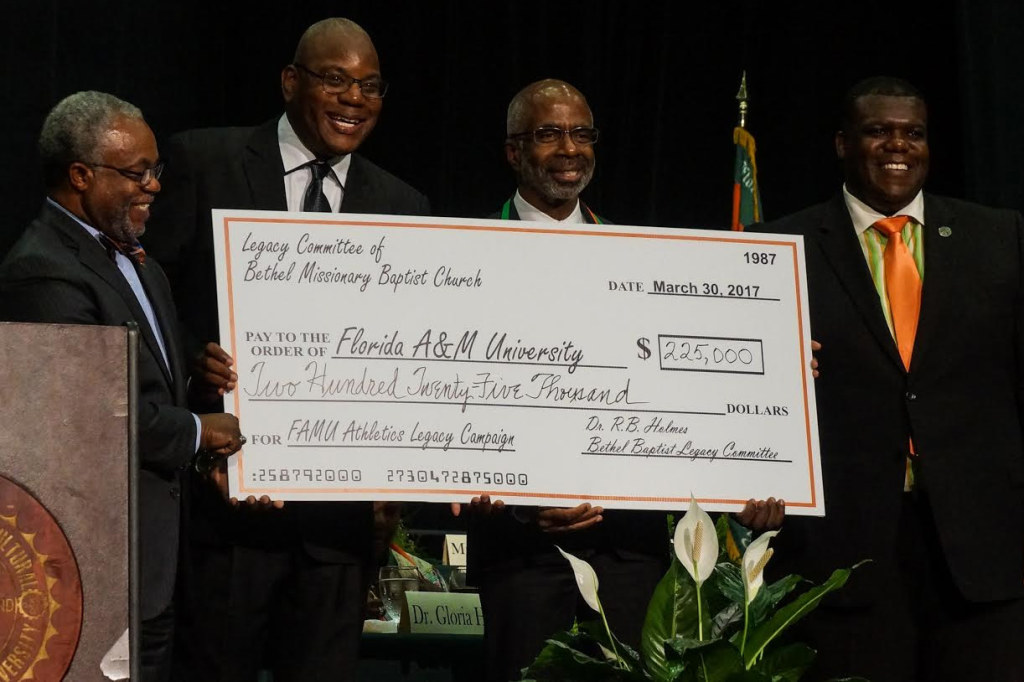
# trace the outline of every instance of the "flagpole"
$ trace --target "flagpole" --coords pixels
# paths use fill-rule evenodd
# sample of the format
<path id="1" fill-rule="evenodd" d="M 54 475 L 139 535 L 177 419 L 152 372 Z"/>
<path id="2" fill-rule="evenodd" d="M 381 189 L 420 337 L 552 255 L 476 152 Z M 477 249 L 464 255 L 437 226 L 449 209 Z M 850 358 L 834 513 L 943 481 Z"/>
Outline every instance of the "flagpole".
<path id="1" fill-rule="evenodd" d="M 755 145 L 753 136 L 746 130 L 747 117 L 749 106 L 746 73 L 744 69 L 736 97 L 739 112 L 738 123 L 733 132 L 733 141 L 736 146 L 733 189 L 731 229 L 741 231 L 745 226 L 762 220 L 757 182 L 757 170 L 755 158 Z"/>
<path id="2" fill-rule="evenodd" d="M 745 128 L 748 109 L 748 98 L 745 69 L 742 73 L 741 82 L 736 97 L 739 109 L 739 120 L 738 127 Z"/>

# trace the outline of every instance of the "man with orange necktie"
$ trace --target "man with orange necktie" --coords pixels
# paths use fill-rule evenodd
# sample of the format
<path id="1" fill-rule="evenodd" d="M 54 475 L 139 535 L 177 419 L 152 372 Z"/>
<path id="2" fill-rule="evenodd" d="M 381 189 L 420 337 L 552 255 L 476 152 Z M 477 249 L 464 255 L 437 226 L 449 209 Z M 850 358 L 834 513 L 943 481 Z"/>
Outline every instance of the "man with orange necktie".
<path id="1" fill-rule="evenodd" d="M 804 235 L 812 335 L 820 342 L 821 375 L 816 384 L 826 518 L 789 518 L 776 544 L 775 570 L 795 571 L 819 581 L 832 569 L 871 559 L 855 571 L 846 589 L 809 618 L 799 637 L 820 651 L 809 679 L 856 674 L 874 680 L 1024 680 L 1021 633 L 1024 628 L 1024 456 L 1021 430 L 1024 380 L 1024 222 L 1019 214 L 923 193 L 929 162 L 926 102 L 920 93 L 906 81 L 880 76 L 859 83 L 846 95 L 835 146 L 846 177 L 842 193 L 828 202 L 758 227 L 757 231 Z"/>

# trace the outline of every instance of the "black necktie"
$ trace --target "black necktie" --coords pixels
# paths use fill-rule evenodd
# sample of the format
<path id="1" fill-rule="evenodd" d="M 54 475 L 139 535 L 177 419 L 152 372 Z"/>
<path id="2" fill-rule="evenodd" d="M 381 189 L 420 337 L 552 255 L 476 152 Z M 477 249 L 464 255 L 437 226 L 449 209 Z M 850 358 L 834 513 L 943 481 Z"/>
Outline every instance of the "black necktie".
<path id="1" fill-rule="evenodd" d="M 307 164 L 311 171 L 312 176 L 303 196 L 302 210 L 306 212 L 333 212 L 330 204 L 323 191 L 323 181 L 326 176 L 331 173 L 331 167 L 327 161 L 316 160 Z"/>

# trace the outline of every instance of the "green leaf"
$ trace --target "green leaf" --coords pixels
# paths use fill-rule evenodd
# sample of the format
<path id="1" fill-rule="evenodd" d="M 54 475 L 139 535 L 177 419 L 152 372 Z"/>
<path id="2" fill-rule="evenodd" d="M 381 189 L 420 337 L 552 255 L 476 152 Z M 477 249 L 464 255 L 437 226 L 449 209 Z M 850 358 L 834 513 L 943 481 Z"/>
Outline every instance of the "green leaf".
<path id="1" fill-rule="evenodd" d="M 572 636 L 567 633 L 560 633 L 556 637 L 548 640 L 547 644 L 532 664 L 522 672 L 523 678 L 541 682 L 647 682 L 648 678 L 639 672 L 620 669 L 610 662 L 598 659 L 584 653 L 574 646 L 587 642 L 594 643 L 588 636 Z"/>
<path id="2" fill-rule="evenodd" d="M 777 604 L 799 584 L 803 582 L 811 583 L 801 576 L 792 574 L 786 576 L 775 582 L 764 586 L 761 590 L 769 594 L 770 600 L 769 604 L 773 607 Z"/>
<path id="3" fill-rule="evenodd" d="M 655 681 L 668 682 L 679 672 L 666 660 L 665 643 L 678 636 L 698 638 L 698 614 L 697 601 L 700 597 L 695 582 L 678 560 L 673 559 L 668 571 L 659 583 L 649 603 L 642 634 L 641 655 L 644 667 Z M 710 615 L 705 611 L 707 623 L 706 634 L 711 635 Z"/>
<path id="4" fill-rule="evenodd" d="M 731 602 L 738 604 L 742 607 L 745 602 L 745 591 L 741 567 L 735 564 L 727 562 L 721 562 L 716 567 L 716 572 L 718 579 L 716 582 L 716 587 L 720 593 L 724 596 Z"/>
<path id="5" fill-rule="evenodd" d="M 762 586 L 749 606 L 749 614 L 751 619 L 750 628 L 755 628 L 761 624 L 777 604 L 787 595 L 794 590 L 799 583 L 806 582 L 803 578 L 797 575 L 789 575 L 771 584 Z"/>
<path id="6" fill-rule="evenodd" d="M 744 664 L 742 656 L 737 648 L 725 641 L 720 640 L 700 655 L 700 664 L 697 668 L 699 675 L 698 679 L 707 682 L 715 682 L 728 679 L 733 675 L 744 671 Z"/>
<path id="7" fill-rule="evenodd" d="M 695 653 L 708 648 L 717 644 L 721 640 L 702 640 L 687 637 L 677 636 L 665 642 L 665 646 L 666 656 L 671 660 L 686 660 Z"/>
<path id="8" fill-rule="evenodd" d="M 609 652 L 617 652 L 621 663 L 631 670 L 641 670 L 642 666 L 639 653 L 631 647 L 618 639 L 612 632 L 612 640 L 609 639 L 609 634 L 602 621 L 596 620 L 582 622 L 578 624 L 578 629 L 603 647 Z M 614 648 L 611 644 L 614 639 Z"/>
<path id="9" fill-rule="evenodd" d="M 679 637 L 667 643 L 666 648 L 673 658 L 678 657 L 682 659 L 683 664 L 678 674 L 673 678 L 671 682 L 718 682 L 729 679 L 731 675 L 745 671 L 743 660 L 737 648 L 722 640 L 701 640 Z"/>
<path id="10" fill-rule="evenodd" d="M 816 654 L 815 650 L 802 643 L 792 643 L 769 652 L 754 666 L 754 670 L 764 673 L 775 682 L 797 682 L 813 661 Z"/>
<path id="11" fill-rule="evenodd" d="M 723 562 L 730 561 L 729 553 L 727 548 L 729 535 L 729 525 L 728 514 L 720 514 L 717 519 L 715 525 L 716 533 L 719 543 L 719 562 Z"/>
<path id="12" fill-rule="evenodd" d="M 744 616 L 743 607 L 739 604 L 731 603 L 716 614 L 712 620 L 712 625 L 711 634 L 712 638 L 727 638 L 727 633 L 730 628 L 737 624 L 741 624 Z"/>
<path id="13" fill-rule="evenodd" d="M 754 629 L 748 637 L 744 654 L 746 664 L 749 668 L 765 648 L 779 633 L 814 609 L 825 595 L 843 586 L 848 579 L 852 569 L 838 569 L 822 585 L 812 588 L 798 597 L 792 602 L 781 608 L 766 622 Z"/>

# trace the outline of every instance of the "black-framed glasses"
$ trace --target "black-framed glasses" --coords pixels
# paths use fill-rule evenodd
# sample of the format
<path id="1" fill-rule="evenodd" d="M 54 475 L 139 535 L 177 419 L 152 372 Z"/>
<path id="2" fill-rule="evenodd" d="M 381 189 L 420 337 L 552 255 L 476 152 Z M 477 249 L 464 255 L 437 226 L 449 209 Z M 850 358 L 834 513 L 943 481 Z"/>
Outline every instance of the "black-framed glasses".
<path id="1" fill-rule="evenodd" d="M 155 179 L 159 179 L 165 167 L 165 163 L 161 161 L 153 166 L 149 167 L 142 171 L 138 171 L 97 163 L 84 163 L 91 168 L 104 168 L 115 171 L 124 177 L 133 180 L 142 186 L 146 186 Z"/>
<path id="2" fill-rule="evenodd" d="M 543 126 L 530 131 L 509 135 L 510 139 L 532 138 L 535 143 L 541 145 L 548 145 L 560 143 L 564 136 L 568 135 L 575 145 L 584 146 L 592 145 L 598 140 L 599 132 L 597 128 L 581 126 L 566 130 L 555 126 Z"/>
<path id="3" fill-rule="evenodd" d="M 387 91 L 389 84 L 380 78 L 361 79 L 353 78 L 342 72 L 330 73 L 319 73 L 300 63 L 296 63 L 292 65 L 311 76 L 320 79 L 324 93 L 330 95 L 337 95 L 348 91 L 354 84 L 358 85 L 361 93 L 365 98 L 376 99 L 383 98 Z"/>

